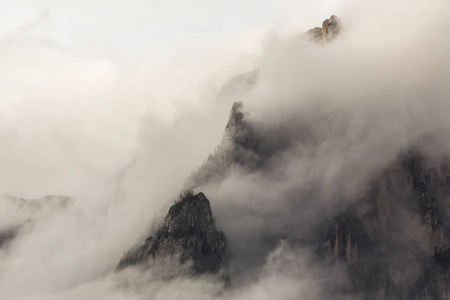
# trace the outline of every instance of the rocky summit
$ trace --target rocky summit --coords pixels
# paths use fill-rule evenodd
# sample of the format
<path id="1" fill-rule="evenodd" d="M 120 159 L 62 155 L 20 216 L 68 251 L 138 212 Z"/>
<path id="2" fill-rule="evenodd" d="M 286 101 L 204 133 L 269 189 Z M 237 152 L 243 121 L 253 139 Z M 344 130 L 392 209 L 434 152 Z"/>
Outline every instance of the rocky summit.
<path id="1" fill-rule="evenodd" d="M 337 17 L 333 15 L 328 19 L 324 20 L 322 24 L 322 27 L 316 27 L 307 31 L 307 34 L 312 41 L 318 42 L 322 41 L 325 42 L 329 41 L 333 39 L 339 34 L 341 30 L 341 26 L 339 21 Z"/>
<path id="2" fill-rule="evenodd" d="M 224 233 L 218 231 L 215 227 L 214 221 L 211 210 L 210 203 L 203 193 L 195 195 L 189 193 L 182 197 L 180 201 L 171 206 L 163 224 L 155 234 L 147 238 L 144 244 L 136 248 L 129 251 L 120 261 L 117 268 L 120 270 L 130 266 L 140 266 L 146 268 L 158 267 L 166 275 L 179 275 L 185 273 L 192 275 L 207 273 L 217 273 L 222 267 L 225 256 L 225 246 L 226 242 Z"/>

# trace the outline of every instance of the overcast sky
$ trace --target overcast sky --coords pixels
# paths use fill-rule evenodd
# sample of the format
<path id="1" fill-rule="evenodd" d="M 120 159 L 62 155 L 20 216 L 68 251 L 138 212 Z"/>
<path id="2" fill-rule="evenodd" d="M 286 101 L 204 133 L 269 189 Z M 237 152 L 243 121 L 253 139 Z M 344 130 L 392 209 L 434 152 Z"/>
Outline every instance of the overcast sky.
<path id="1" fill-rule="evenodd" d="M 96 180 L 98 186 L 132 159 L 131 152 L 136 144 L 142 117 L 146 116 L 155 122 L 173 122 L 189 110 L 206 115 L 213 115 L 207 106 L 227 80 L 235 75 L 252 69 L 262 48 L 264 38 L 271 32 L 300 33 L 320 24 L 333 13 L 339 15 L 340 0 L 313 1 L 309 0 L 256 1 L 246 0 L 209 1 L 205 0 L 111 0 L 107 1 L 69 0 L 3 0 L 0 5 L 0 136 L 3 146 L 0 150 L 0 192 L 34 198 L 49 194 L 75 195 Z M 198 158 L 191 163 L 197 165 L 220 141 L 230 105 L 224 104 L 222 117 L 211 126 L 204 141 L 203 152 L 195 151 Z"/>
<path id="2" fill-rule="evenodd" d="M 198 0 L 170 0 L 166 1 L 156 0 L 117 0 L 107 1 L 67 0 L 60 1 L 56 0 L 5 0 L 0 5 L 0 38 L 3 42 L 14 37 L 31 37 L 61 46 L 75 51 L 80 55 L 91 58 L 107 58 L 111 59 L 137 57 L 172 57 L 184 51 L 201 47 L 211 47 L 225 42 L 236 34 L 266 26 L 305 26 L 309 28 L 320 24 L 322 20 L 334 13 L 341 0 L 327 0 L 319 2 L 310 0 L 267 0 L 263 1 L 247 0 L 220 0 L 216 1 Z"/>

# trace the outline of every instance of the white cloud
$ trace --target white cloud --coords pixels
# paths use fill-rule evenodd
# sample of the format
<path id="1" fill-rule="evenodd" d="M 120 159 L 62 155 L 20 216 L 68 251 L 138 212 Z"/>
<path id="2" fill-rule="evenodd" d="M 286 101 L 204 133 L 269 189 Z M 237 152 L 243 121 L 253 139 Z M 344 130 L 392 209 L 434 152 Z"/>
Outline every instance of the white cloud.
<path id="1" fill-rule="evenodd" d="M 46 1 L 31 7 L 27 1 L 9 4 L 9 27 L 1 32 L 3 42 L 0 47 L 0 165 L 0 191 L 33 199 L 48 194 L 66 194 L 76 197 L 71 209 L 52 216 L 38 219 L 29 232 L 14 242 L 9 250 L 1 253 L 0 276 L 1 299 L 87 299 L 143 299 L 150 293 L 157 299 L 200 298 L 291 298 L 321 296 L 315 289 L 310 296 L 302 287 L 313 283 L 324 284 L 305 261 L 309 254 L 288 247 L 265 258 L 272 249 L 259 248 L 264 234 L 284 234 L 299 216 L 284 214 L 292 206 L 281 197 L 321 179 L 323 198 L 336 191 L 352 196 L 370 174 L 388 163 L 399 151 L 425 134 L 439 131 L 448 134 L 448 72 L 449 28 L 443 15 L 449 5 L 437 0 L 435 6 L 416 0 L 408 1 L 355 4 L 339 8 L 345 28 L 341 38 L 326 47 L 304 46 L 296 48 L 286 38 L 291 33 L 319 25 L 339 3 L 330 0 L 325 8 L 310 2 L 263 2 L 255 9 L 254 2 L 198 3 L 195 7 L 189 2 L 66 2 Z M 154 218 L 161 218 L 177 194 L 188 174 L 195 170 L 220 141 L 231 103 L 215 101 L 214 97 L 226 79 L 237 73 L 250 70 L 259 63 L 260 83 L 245 103 L 250 121 L 261 126 L 261 133 L 285 124 L 293 132 L 301 127 L 297 120 L 310 124 L 319 145 L 303 148 L 300 139 L 276 158 L 273 173 L 231 177 L 217 189 L 205 188 L 220 226 L 227 231 L 232 248 L 243 256 L 261 249 L 262 274 L 244 279 L 245 284 L 221 296 L 221 285 L 211 279 L 155 282 L 137 288 L 123 289 L 121 281 L 139 278 L 136 274 L 111 274 L 122 253 L 143 233 Z M 328 203 L 310 199 L 292 211 L 312 220 Z M 265 23 L 283 23 L 284 28 L 254 29 Z M 36 23 L 34 15 L 47 10 L 49 17 Z M 442 138 L 439 151 L 447 154 L 450 145 Z M 197 50 L 175 58 L 178 49 Z M 234 40 L 231 36 L 246 29 L 253 29 Z M 299 26 L 293 29 L 298 10 Z M 214 53 L 198 51 L 204 46 Z M 283 291 L 276 289 L 282 283 Z"/>

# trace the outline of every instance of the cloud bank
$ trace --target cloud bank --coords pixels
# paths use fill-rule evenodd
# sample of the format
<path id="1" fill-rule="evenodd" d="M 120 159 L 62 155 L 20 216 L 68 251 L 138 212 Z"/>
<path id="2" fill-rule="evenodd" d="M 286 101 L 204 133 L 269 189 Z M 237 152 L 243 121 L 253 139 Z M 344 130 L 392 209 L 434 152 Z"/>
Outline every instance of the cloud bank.
<path id="1" fill-rule="evenodd" d="M 82 58 L 64 48 L 34 37 L 18 35 L 4 42 L 0 48 L 0 78 L 2 102 L 0 109 L 0 134 L 2 138 L 0 188 L 3 193 L 26 198 L 38 198 L 50 193 L 74 196 L 73 205 L 55 213 L 36 215 L 21 235 L 0 252 L 0 298 L 5 299 L 205 299 L 322 299 L 346 282 L 345 272 L 337 268 L 325 272 L 314 260 L 311 249 L 289 241 L 293 236 L 299 241 L 308 239 L 321 221 L 350 204 L 363 192 L 369 180 L 392 162 L 400 152 L 414 146 L 438 160 L 450 153 L 448 110 L 450 52 L 449 27 L 445 14 L 449 5 L 444 1 L 413 1 L 347 3 L 339 11 L 344 28 L 341 36 L 328 45 L 314 45 L 281 30 L 271 29 L 247 42 L 250 47 L 243 49 L 231 45 L 222 53 L 219 49 L 196 68 L 149 60 L 124 66 L 107 59 L 93 60 Z M 217 224 L 227 234 L 232 258 L 227 270 L 232 277 L 233 287 L 226 290 L 215 278 L 179 279 L 165 283 L 133 269 L 117 275 L 113 271 L 122 254 L 164 216 L 189 174 L 197 169 L 220 142 L 233 101 L 243 101 L 246 119 L 272 155 L 254 172 L 234 172 L 221 183 L 197 187 L 210 199 Z M 257 82 L 250 92 L 217 99 L 217 95 L 229 77 L 255 69 L 259 69 Z M 3 204 L 9 224 L 27 219 L 12 206 Z"/>

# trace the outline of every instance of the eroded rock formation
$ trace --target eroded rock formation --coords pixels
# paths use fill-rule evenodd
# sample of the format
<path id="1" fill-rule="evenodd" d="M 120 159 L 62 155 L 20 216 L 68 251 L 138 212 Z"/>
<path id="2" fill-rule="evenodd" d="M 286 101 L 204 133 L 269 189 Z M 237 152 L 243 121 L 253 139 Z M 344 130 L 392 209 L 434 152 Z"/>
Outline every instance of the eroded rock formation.
<path id="1" fill-rule="evenodd" d="M 310 39 L 316 42 L 325 42 L 333 40 L 340 32 L 341 30 L 341 26 L 338 18 L 334 15 L 333 15 L 328 19 L 324 20 L 322 24 L 322 27 L 316 27 L 307 31 L 307 35 L 311 38 Z"/>
<path id="2" fill-rule="evenodd" d="M 119 270 L 130 266 L 139 266 L 145 268 L 157 267 L 164 276 L 177 276 L 185 274 L 193 275 L 207 273 L 217 273 L 221 268 L 223 264 L 225 256 L 225 237 L 224 233 L 218 231 L 215 226 L 209 201 L 202 192 L 196 195 L 188 194 L 171 207 L 165 219 L 164 223 L 155 234 L 147 238 L 144 244 L 130 251 L 122 258 L 117 267 Z"/>

